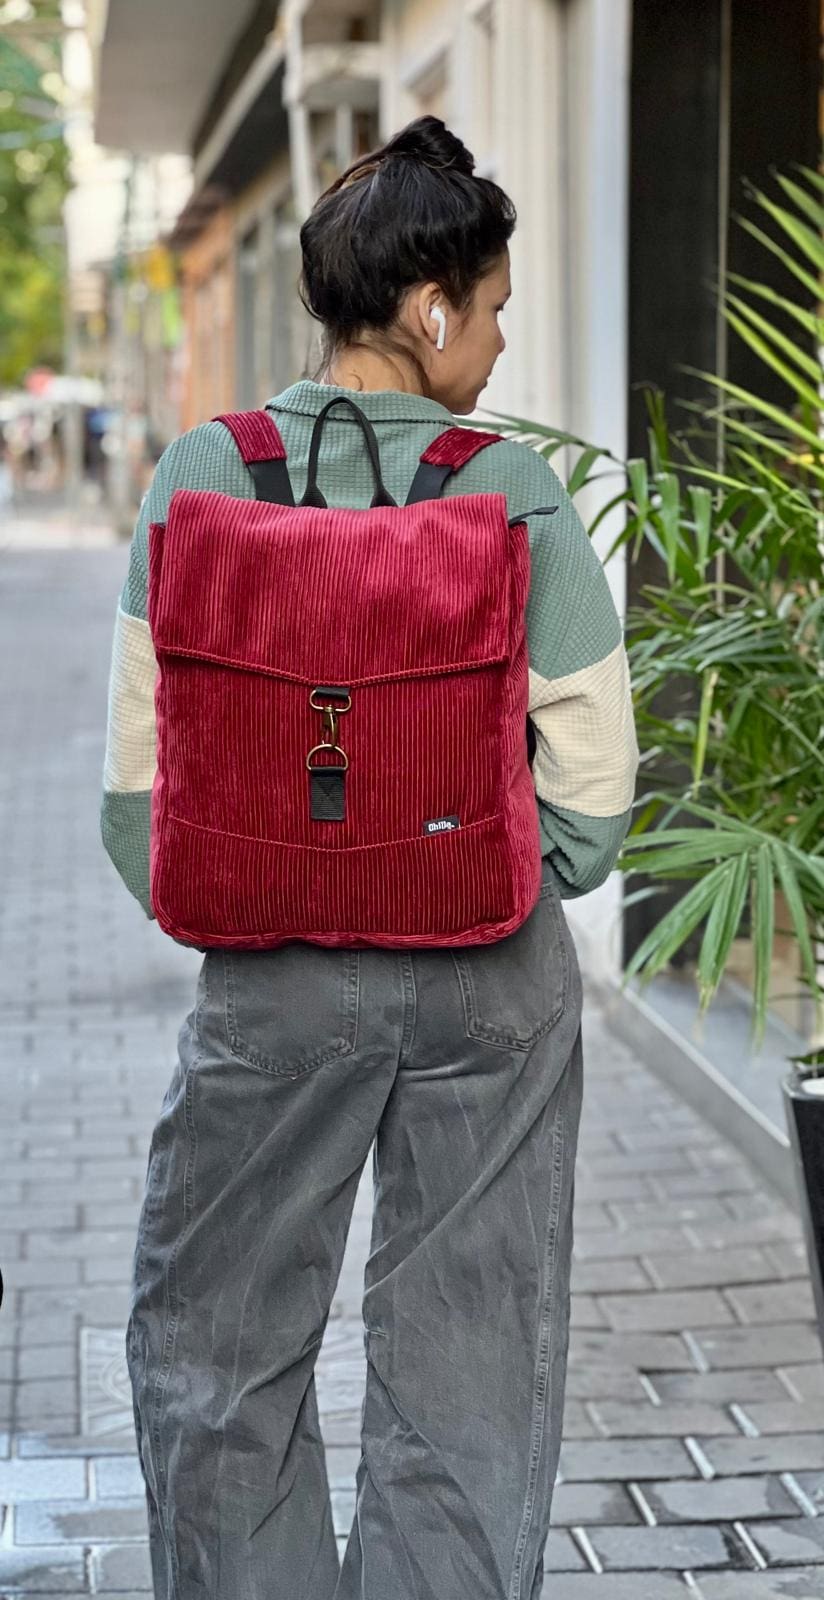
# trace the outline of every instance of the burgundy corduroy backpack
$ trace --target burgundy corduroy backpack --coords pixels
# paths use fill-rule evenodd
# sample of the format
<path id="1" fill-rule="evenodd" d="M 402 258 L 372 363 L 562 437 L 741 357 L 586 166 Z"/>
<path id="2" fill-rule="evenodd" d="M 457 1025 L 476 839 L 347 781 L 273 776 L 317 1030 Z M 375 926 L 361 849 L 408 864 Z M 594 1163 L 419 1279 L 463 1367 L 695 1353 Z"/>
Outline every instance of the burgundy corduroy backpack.
<path id="1" fill-rule="evenodd" d="M 222 416 L 255 480 L 255 501 L 211 491 L 176 490 L 165 522 L 150 527 L 148 617 L 156 658 L 157 768 L 151 801 L 150 902 L 161 929 L 195 948 L 265 949 L 299 939 L 327 946 L 453 946 L 490 943 L 517 929 L 535 905 L 542 877 L 538 817 L 526 737 L 528 677 L 525 613 L 530 571 L 528 532 L 524 518 L 510 518 L 503 492 L 439 497 L 448 476 L 500 436 L 467 428 L 447 428 L 424 453 L 405 505 L 398 506 L 383 486 L 376 432 L 355 403 L 339 395 L 322 409 L 313 428 L 305 497 L 295 506 L 281 435 L 264 410 Z M 363 431 L 377 487 L 369 509 L 329 508 L 317 485 L 319 451 L 327 413 L 336 405 L 349 404 Z"/>

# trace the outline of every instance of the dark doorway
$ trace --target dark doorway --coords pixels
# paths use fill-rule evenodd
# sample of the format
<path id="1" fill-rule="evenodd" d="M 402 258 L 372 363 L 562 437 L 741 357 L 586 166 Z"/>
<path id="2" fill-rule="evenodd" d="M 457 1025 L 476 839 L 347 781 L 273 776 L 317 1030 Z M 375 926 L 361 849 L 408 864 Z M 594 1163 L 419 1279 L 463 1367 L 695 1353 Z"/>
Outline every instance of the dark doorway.
<path id="1" fill-rule="evenodd" d="M 629 398 L 628 453 L 646 454 L 648 418 L 642 385 L 655 385 L 667 394 L 671 421 L 678 421 L 674 400 L 694 398 L 698 386 L 681 367 L 725 372 L 736 381 L 769 392 L 766 371 L 738 341 L 727 342 L 717 312 L 714 287 L 725 267 L 784 289 L 780 267 L 734 220 L 735 213 L 748 210 L 744 181 L 769 189 L 771 171 L 800 163 L 815 167 L 819 159 L 820 0 L 680 0 L 634 0 L 631 79 L 629 191 Z M 625 958 L 632 953 L 663 912 L 663 896 L 628 908 L 625 921 Z M 660 562 L 647 547 L 627 572 L 629 605 L 645 583 L 660 581 Z"/>

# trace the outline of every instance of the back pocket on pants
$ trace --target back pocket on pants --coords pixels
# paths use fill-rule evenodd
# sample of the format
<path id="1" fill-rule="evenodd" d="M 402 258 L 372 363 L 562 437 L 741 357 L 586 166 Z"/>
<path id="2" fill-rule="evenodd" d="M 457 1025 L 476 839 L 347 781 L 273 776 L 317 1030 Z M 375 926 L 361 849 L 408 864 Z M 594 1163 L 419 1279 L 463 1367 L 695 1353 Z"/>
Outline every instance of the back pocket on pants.
<path id="1" fill-rule="evenodd" d="M 569 974 L 569 933 L 555 882 L 546 879 L 531 913 L 515 932 L 490 945 L 451 950 L 461 987 L 467 1036 L 502 1047 L 527 1050 L 558 1020 L 566 1004 Z"/>
<path id="2" fill-rule="evenodd" d="M 359 951 L 294 942 L 269 951 L 224 951 L 226 1026 L 231 1053 L 256 1070 L 293 1077 L 353 1052 L 357 1041 L 359 984 Z"/>

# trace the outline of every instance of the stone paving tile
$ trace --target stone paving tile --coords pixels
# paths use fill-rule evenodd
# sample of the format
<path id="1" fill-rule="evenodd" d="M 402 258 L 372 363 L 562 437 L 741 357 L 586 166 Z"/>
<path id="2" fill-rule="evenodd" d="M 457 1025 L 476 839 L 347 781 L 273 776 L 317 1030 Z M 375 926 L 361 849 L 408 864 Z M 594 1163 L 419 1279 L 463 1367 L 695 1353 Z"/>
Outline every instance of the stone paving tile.
<path id="1" fill-rule="evenodd" d="M 648 1397 L 636 1370 L 607 1363 L 598 1364 L 593 1361 L 582 1363 L 576 1361 L 567 1367 L 566 1399 L 618 1399 L 639 1401 Z"/>
<path id="2" fill-rule="evenodd" d="M 614 1333 L 580 1330 L 570 1334 L 570 1354 L 574 1353 L 576 1359 L 582 1361 L 614 1362 L 632 1370 L 695 1370 L 695 1361 L 687 1346 L 681 1338 L 672 1334 Z"/>
<path id="3" fill-rule="evenodd" d="M 750 1530 L 752 1537 L 769 1565 L 818 1562 L 824 1564 L 824 1519 L 815 1517 L 792 1522 L 783 1519 L 772 1522 L 760 1522 Z"/>
<path id="4" fill-rule="evenodd" d="M 73 1378 L 60 1377 L 58 1378 L 23 1380 L 17 1387 L 16 1417 L 19 1424 L 33 1424 L 52 1417 L 70 1414 L 77 1402 L 77 1385 Z"/>
<path id="5" fill-rule="evenodd" d="M 147 1538 L 145 1543 L 116 1546 L 100 1545 L 92 1550 L 91 1565 L 93 1589 L 96 1594 L 107 1589 L 118 1591 L 128 1589 L 140 1592 L 152 1590 L 151 1569 Z"/>
<path id="6" fill-rule="evenodd" d="M 670 1403 L 660 1405 L 644 1404 L 627 1404 L 608 1400 L 589 1402 L 588 1409 L 599 1430 L 608 1438 L 645 1437 L 680 1437 L 686 1434 L 738 1435 L 740 1430 L 729 1414 L 720 1407 L 694 1400 L 680 1404 Z"/>
<path id="7" fill-rule="evenodd" d="M 596 1302 L 616 1332 L 652 1331 L 668 1332 L 699 1325 L 704 1327 L 732 1325 L 736 1318 L 723 1298 L 716 1290 L 658 1291 L 646 1294 L 599 1296 Z"/>
<path id="8" fill-rule="evenodd" d="M 802 1516 L 800 1507 L 777 1477 L 755 1474 L 734 1478 L 718 1478 L 711 1480 L 666 1480 L 643 1483 L 643 1497 L 658 1523 L 711 1521 L 722 1522 L 759 1517 Z"/>
<path id="9" fill-rule="evenodd" d="M 91 1497 L 100 1500 L 126 1497 L 139 1498 L 145 1494 L 144 1484 L 139 1460 L 136 1453 L 131 1455 L 102 1456 L 91 1460 Z"/>
<path id="10" fill-rule="evenodd" d="M 17 1289 L 36 1287 L 45 1288 L 80 1284 L 80 1269 L 77 1261 L 65 1256 L 62 1258 L 46 1257 L 8 1262 L 3 1271 L 5 1292 L 9 1293 Z"/>
<path id="11" fill-rule="evenodd" d="M 737 1473 L 794 1471 L 805 1469 L 824 1469 L 824 1435 L 800 1432 L 761 1438 L 742 1437 L 738 1439 L 695 1436 L 698 1444 L 716 1472 L 728 1475 Z"/>
<path id="12" fill-rule="evenodd" d="M 773 1280 L 775 1271 L 768 1257 L 766 1248 L 743 1248 L 675 1255 L 670 1254 L 644 1255 L 641 1262 L 655 1289 L 681 1289 L 754 1283 L 766 1279 Z"/>
<path id="13" fill-rule="evenodd" d="M 820 1514 L 824 1514 L 824 1471 L 818 1472 L 801 1471 L 794 1474 L 795 1480 L 814 1504 Z"/>
<path id="14" fill-rule="evenodd" d="M 558 1528 L 549 1530 L 544 1549 L 543 1564 L 545 1572 L 566 1573 L 587 1569 L 587 1563 L 578 1546 L 567 1531 Z"/>
<path id="15" fill-rule="evenodd" d="M 30 1186 L 27 1193 L 25 1186 L 21 1200 L 32 1201 L 36 1204 L 42 1199 L 42 1184 L 47 1182 L 54 1187 L 65 1180 L 70 1182 L 77 1177 L 78 1167 L 76 1162 L 55 1160 L 41 1163 L 30 1158 L 14 1160 L 6 1158 L 3 1162 L 3 1173 L 9 1178 L 17 1178 Z M 27 1204 L 25 1209 L 21 1208 L 21 1214 L 27 1218 L 32 1214 Z"/>
<path id="16" fill-rule="evenodd" d="M 809 1271 L 805 1243 L 801 1238 L 775 1242 L 771 1242 L 765 1245 L 764 1252 L 779 1277 L 791 1279 L 806 1275 Z"/>
<path id="17" fill-rule="evenodd" d="M 696 1591 L 687 1589 L 679 1577 L 660 1573 L 636 1573 L 631 1575 L 615 1575 L 604 1577 L 593 1574 L 571 1575 L 563 1580 L 562 1586 L 553 1575 L 546 1576 L 539 1600 L 699 1600 Z"/>
<path id="18" fill-rule="evenodd" d="M 18 1378 L 23 1379 L 45 1379 L 74 1377 L 77 1370 L 77 1359 L 76 1340 L 70 1342 L 21 1348 L 18 1354 Z"/>
<path id="19" fill-rule="evenodd" d="M 125 1319 L 129 1309 L 129 1291 L 125 1283 L 121 1289 L 91 1289 L 80 1286 L 63 1290 L 31 1289 L 21 1291 L 22 1316 L 30 1318 L 45 1317 L 52 1313 L 58 1315 L 62 1312 L 80 1313 L 87 1321 L 97 1325 L 111 1324 L 122 1314 Z"/>
<path id="20" fill-rule="evenodd" d="M 819 1569 L 807 1567 L 794 1567 L 781 1570 L 712 1575 L 701 1573 L 698 1593 L 693 1595 L 693 1600 L 824 1600 L 824 1577 Z M 606 1593 L 603 1600 L 613 1600 L 612 1594 Z M 569 1600 L 579 1600 L 570 1591 Z"/>
<path id="21" fill-rule="evenodd" d="M 790 1242 L 797 1243 L 801 1227 L 800 1220 L 787 1210 L 777 1207 L 766 1215 L 753 1215 L 741 1220 L 731 1220 L 718 1224 L 685 1225 L 685 1230 L 692 1246 L 697 1249 L 710 1250 L 762 1244 L 772 1247 L 773 1242 L 780 1245 Z"/>
<path id="22" fill-rule="evenodd" d="M 756 1186 L 756 1176 L 748 1169 L 719 1173 L 708 1170 L 685 1175 L 678 1173 L 667 1176 L 662 1174 L 654 1181 L 659 1185 L 662 1196 L 669 1198 L 679 1198 L 690 1196 L 722 1195 L 732 1198 L 737 1194 L 749 1196 Z M 746 1202 L 742 1202 L 738 1215 L 747 1215 L 745 1208 Z"/>
<path id="23" fill-rule="evenodd" d="M 700 1141 L 705 1135 L 705 1126 L 697 1115 L 693 1114 L 689 1122 L 674 1128 L 665 1128 L 654 1126 L 650 1118 L 649 1124 L 638 1129 L 626 1128 L 617 1128 L 614 1134 L 615 1142 L 626 1152 L 653 1150 L 681 1150 L 689 1140 Z"/>
<path id="24" fill-rule="evenodd" d="M 36 1501 L 64 1499 L 85 1500 L 87 1495 L 86 1466 L 82 1459 L 49 1459 L 42 1461 L 11 1459 L 0 1462 L 0 1504 L 17 1505 L 25 1501 Z"/>
<path id="25" fill-rule="evenodd" d="M 583 1403 L 566 1396 L 563 1423 L 564 1438 L 572 1439 L 593 1439 L 599 1437 L 599 1430 Z"/>
<path id="26" fill-rule="evenodd" d="M 333 1448 L 356 1448 L 358 1439 L 360 1424 L 360 1408 L 345 1412 L 328 1414 L 323 1418 L 322 1432 L 326 1446 Z"/>
<path id="27" fill-rule="evenodd" d="M 664 1477 L 681 1478 L 698 1474 L 698 1470 L 682 1442 L 676 1439 L 665 1440 L 640 1438 L 628 1438 L 617 1441 L 564 1441 L 560 1452 L 559 1473 L 562 1481 L 627 1481 Z"/>
<path id="28" fill-rule="evenodd" d="M 77 1257 L 96 1257 L 102 1255 L 130 1254 L 134 1245 L 134 1230 L 107 1228 L 81 1232 L 70 1229 L 44 1231 L 30 1230 L 26 1233 L 28 1258 Z M 108 1217 L 111 1210 L 107 1204 L 105 1210 Z"/>
<path id="29" fill-rule="evenodd" d="M 617 1175 L 643 1174 L 680 1171 L 687 1172 L 691 1170 L 686 1153 L 683 1149 L 646 1149 L 628 1153 L 624 1152 L 587 1159 L 587 1147 L 584 1145 L 584 1154 L 581 1159 L 580 1169 L 585 1175 L 600 1178 Z M 576 1188 L 578 1170 L 576 1166 Z"/>
<path id="30" fill-rule="evenodd" d="M 603 1203 L 584 1204 L 576 1193 L 574 1209 L 574 1229 L 576 1237 L 580 1234 L 612 1227 L 612 1220 L 608 1211 Z"/>
<path id="31" fill-rule="evenodd" d="M 633 1176 L 616 1176 L 599 1179 L 595 1178 L 576 1180 L 576 1195 L 587 1202 L 638 1198 L 653 1195 L 650 1178 L 645 1175 Z"/>
<path id="32" fill-rule="evenodd" d="M 67 1342 L 75 1337 L 77 1318 L 76 1313 L 69 1309 L 48 1314 L 16 1315 L 16 1341 L 24 1348 Z M 7 1309 L 4 1301 L 3 1313 L 5 1316 Z"/>
<path id="33" fill-rule="evenodd" d="M 136 1448 L 133 1429 L 105 1435 L 82 1435 L 77 1433 L 76 1428 L 68 1428 L 61 1432 L 54 1432 L 50 1430 L 21 1432 L 16 1439 L 17 1452 L 21 1459 L 40 1459 L 50 1457 L 92 1456 L 106 1453 L 120 1455 Z"/>
<path id="34" fill-rule="evenodd" d="M 3 1219 L 8 1229 L 25 1230 L 32 1226 L 42 1228 L 65 1228 L 76 1229 L 79 1223 L 79 1208 L 75 1203 L 56 1204 L 46 1207 L 40 1207 L 35 1212 L 27 1201 L 17 1206 L 10 1206 L 4 1209 Z"/>
<path id="35" fill-rule="evenodd" d="M 666 1201 L 657 1195 L 646 1199 L 612 1204 L 610 1209 L 619 1225 L 625 1229 L 643 1227 L 647 1224 L 671 1227 L 686 1224 L 692 1226 L 709 1223 L 725 1223 L 729 1221 L 729 1214 L 722 1200 L 717 1198 Z"/>
<path id="36" fill-rule="evenodd" d="M 68 1414 L 50 1416 L 41 1424 L 44 1432 L 41 1436 L 56 1440 L 73 1437 L 77 1432 L 77 1415 L 75 1410 Z M 15 1429 L 16 1443 L 31 1437 L 27 1431 L 20 1432 Z M 36 1425 L 26 1424 L 26 1428 L 31 1427 L 33 1434 Z M 18 1454 L 23 1454 L 22 1450 L 18 1450 Z M 41 1452 L 46 1455 L 48 1450 Z"/>
<path id="37" fill-rule="evenodd" d="M 733 1403 L 750 1406 L 754 1402 L 782 1401 L 787 1398 L 787 1389 L 776 1373 L 766 1369 L 741 1368 L 704 1373 L 686 1372 L 649 1372 L 648 1380 L 662 1401 L 683 1401 Z"/>
<path id="38" fill-rule="evenodd" d="M 750 1563 L 744 1547 L 729 1527 L 687 1523 L 653 1527 L 642 1525 L 631 1527 L 594 1527 L 587 1530 L 589 1539 L 605 1571 L 630 1570 L 697 1570 L 703 1567 L 719 1567 L 723 1565 L 749 1567 Z"/>
<path id="39" fill-rule="evenodd" d="M 813 1323 L 783 1322 L 752 1328 L 739 1327 L 727 1329 L 694 1327 L 692 1331 L 709 1366 L 713 1368 L 728 1368 L 783 1364 L 787 1361 L 797 1363 L 821 1360 L 821 1346 L 817 1330 Z"/>
<path id="40" fill-rule="evenodd" d="M 571 1301 L 570 1324 L 571 1328 L 605 1329 L 609 1327 L 609 1321 L 604 1311 L 593 1296 L 580 1293 L 573 1293 Z"/>
<path id="41" fill-rule="evenodd" d="M 361 1454 L 360 1445 L 350 1446 L 331 1446 L 327 1445 L 326 1456 L 327 1472 L 330 1485 L 339 1486 L 345 1482 L 354 1481 Z"/>
<path id="42" fill-rule="evenodd" d="M 746 1405 L 746 1416 L 760 1434 L 767 1435 L 800 1431 L 824 1431 L 824 1400 L 801 1403 L 788 1400 L 784 1402 L 763 1404 L 753 1403 Z"/>
<path id="43" fill-rule="evenodd" d="M 655 1286 L 651 1277 L 638 1260 L 631 1257 L 620 1259 L 608 1259 L 588 1261 L 579 1259 L 572 1261 L 571 1286 L 573 1294 L 582 1292 L 599 1293 L 610 1291 L 648 1290 Z"/>
<path id="44" fill-rule="evenodd" d="M 787 1280 L 779 1284 L 760 1284 L 756 1286 L 731 1288 L 727 1290 L 726 1299 L 742 1322 L 754 1324 L 773 1323 L 778 1321 L 815 1319 L 815 1306 L 809 1279 L 799 1280 Z"/>
<path id="45" fill-rule="evenodd" d="M 89 1543 L 96 1540 L 111 1542 L 139 1538 L 144 1534 L 146 1525 L 146 1510 L 145 1497 L 100 1502 L 59 1500 L 21 1503 L 14 1512 L 14 1538 L 17 1545 L 35 1544 L 45 1546 L 50 1543 Z"/>
<path id="46" fill-rule="evenodd" d="M 105 1283 L 122 1284 L 124 1271 L 129 1272 L 131 1265 L 131 1258 L 134 1246 L 134 1239 L 128 1254 L 83 1261 L 81 1268 L 82 1281 L 90 1285 L 99 1285 Z"/>
<path id="47" fill-rule="evenodd" d="M 768 1216 L 778 1209 L 782 1209 L 772 1192 L 765 1189 L 761 1192 L 755 1192 L 748 1194 L 727 1194 L 724 1201 L 725 1207 L 733 1218 L 749 1220 L 760 1215 Z"/>
<path id="48" fill-rule="evenodd" d="M 650 1251 L 679 1252 L 695 1249 L 694 1242 L 690 1241 L 685 1228 L 671 1227 L 639 1227 L 620 1231 L 613 1229 L 575 1235 L 574 1256 L 576 1260 L 613 1259 L 624 1257 L 637 1258 Z"/>
<path id="49" fill-rule="evenodd" d="M 557 1483 L 554 1488 L 551 1511 L 551 1524 L 567 1526 L 616 1523 L 626 1525 L 634 1520 L 641 1521 L 641 1515 L 624 1485 L 615 1483 L 583 1483 Z"/>
<path id="50" fill-rule="evenodd" d="M 84 1555 L 82 1551 L 59 1550 L 53 1546 L 40 1549 L 0 1549 L 0 1596 L 4 1591 L 4 1586 L 13 1585 L 12 1591 L 16 1596 L 22 1588 L 37 1594 L 58 1592 L 67 1595 L 87 1592 Z"/>

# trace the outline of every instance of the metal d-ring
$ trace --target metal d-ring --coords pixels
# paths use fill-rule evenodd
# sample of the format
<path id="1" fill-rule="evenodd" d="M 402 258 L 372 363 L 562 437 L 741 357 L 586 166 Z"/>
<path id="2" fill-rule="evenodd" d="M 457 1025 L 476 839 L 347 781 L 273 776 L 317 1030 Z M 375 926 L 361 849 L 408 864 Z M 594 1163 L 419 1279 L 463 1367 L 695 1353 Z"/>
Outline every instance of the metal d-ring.
<path id="1" fill-rule="evenodd" d="M 337 745 L 330 745 L 326 743 L 321 743 L 312 748 L 306 758 L 306 767 L 311 771 L 335 770 L 339 771 L 348 769 L 349 759 L 344 750 Z M 343 757 L 343 764 L 328 764 L 324 766 L 320 765 L 313 767 L 311 761 L 311 756 L 320 751 L 331 753 L 340 753 Z"/>

